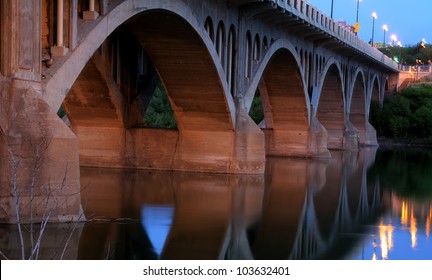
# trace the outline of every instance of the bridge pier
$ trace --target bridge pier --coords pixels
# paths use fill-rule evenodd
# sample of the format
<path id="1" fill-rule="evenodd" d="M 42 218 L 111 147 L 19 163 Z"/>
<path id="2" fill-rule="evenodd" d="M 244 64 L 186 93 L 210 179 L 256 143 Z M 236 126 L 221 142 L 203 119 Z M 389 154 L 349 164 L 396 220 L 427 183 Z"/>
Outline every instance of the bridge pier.
<path id="1" fill-rule="evenodd" d="M 365 135 L 365 139 L 364 143 L 360 143 L 363 144 L 365 146 L 378 146 L 377 135 L 376 130 L 367 120 L 366 125 Z"/>
<path id="2" fill-rule="evenodd" d="M 0 222 L 7 223 L 26 223 L 30 222 L 37 223 L 49 219 L 55 221 L 68 221 L 80 219 L 81 205 L 80 197 L 78 147 L 76 136 L 67 127 L 56 114 L 52 113 L 48 105 L 32 87 L 24 88 L 15 87 L 12 83 L 7 95 L 2 94 L 2 103 L 8 99 L 9 104 L 7 116 L 7 121 L 2 122 L 1 127 L 0 155 L 1 159 L 0 174 Z"/>
<path id="3" fill-rule="evenodd" d="M 348 120 L 346 120 L 345 123 L 345 128 L 343 132 L 342 149 L 345 150 L 355 150 L 359 148 L 359 144 L 360 134 L 358 129 Z"/>
<path id="4" fill-rule="evenodd" d="M 330 154 L 327 148 L 327 132 L 321 125 L 313 125 L 310 130 L 304 131 L 289 131 L 283 130 L 263 129 L 266 140 L 266 154 L 269 156 L 287 156 L 291 157 L 326 158 L 330 157 Z"/>

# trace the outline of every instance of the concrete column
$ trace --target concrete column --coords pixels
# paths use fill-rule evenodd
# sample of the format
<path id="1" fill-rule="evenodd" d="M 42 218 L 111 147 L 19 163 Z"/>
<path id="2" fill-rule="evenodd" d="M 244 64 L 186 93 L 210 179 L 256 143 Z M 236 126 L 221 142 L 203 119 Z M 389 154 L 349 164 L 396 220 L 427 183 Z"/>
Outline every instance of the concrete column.
<path id="1" fill-rule="evenodd" d="M 52 56 L 56 57 L 60 57 L 65 56 L 69 49 L 65 47 L 63 39 L 64 33 L 63 21 L 64 19 L 64 4 L 63 0 L 57 0 L 57 33 L 56 46 L 51 47 L 51 52 Z"/>
<path id="2" fill-rule="evenodd" d="M 86 20 L 93 20 L 97 19 L 99 15 L 98 12 L 95 11 L 95 0 L 89 0 L 89 10 L 83 12 L 83 19 Z"/>
<path id="3" fill-rule="evenodd" d="M 332 158 L 328 149 L 328 133 L 324 126 L 320 123 L 316 117 L 313 112 L 311 112 L 312 116 L 310 126 L 308 138 L 308 146 L 309 150 L 308 151 L 312 157 L 321 158 Z M 312 107 L 312 111 L 315 110 Z"/>
<path id="4" fill-rule="evenodd" d="M 8 110 L 10 117 L 4 121 L 7 125 L 2 124 L 2 131 L 0 135 L 0 155 L 1 159 L 0 172 L 0 223 L 17 223 L 16 204 L 18 204 L 20 222 L 41 222 L 44 216 L 49 215 L 52 221 L 67 221 L 80 219 L 80 208 L 81 204 L 80 193 L 78 146 L 76 137 L 56 114 L 52 112 L 48 105 L 33 88 L 16 88 L 13 83 L 9 89 L 5 89 L 6 93 L 10 97 Z"/>
<path id="5" fill-rule="evenodd" d="M 19 80 L 26 81 L 40 81 L 41 73 L 41 12 L 42 8 L 41 1 L 19 1 L 5 0 L 0 2 L 2 15 L 1 22 L 1 67 L 1 71 L 3 75 Z"/>
<path id="6" fill-rule="evenodd" d="M 350 150 L 354 149 L 355 150 L 359 148 L 360 139 L 359 135 L 359 131 L 349 120 L 347 115 L 345 118 L 345 128 L 343 134 L 342 149 Z"/>

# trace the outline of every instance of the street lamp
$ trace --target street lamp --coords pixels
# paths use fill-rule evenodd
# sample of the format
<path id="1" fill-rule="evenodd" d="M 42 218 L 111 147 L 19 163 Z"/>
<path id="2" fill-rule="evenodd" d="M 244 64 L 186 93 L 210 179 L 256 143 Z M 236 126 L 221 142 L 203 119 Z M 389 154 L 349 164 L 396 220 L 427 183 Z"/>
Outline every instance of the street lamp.
<path id="1" fill-rule="evenodd" d="M 392 47 L 393 45 L 397 40 L 397 36 L 394 34 L 393 33 L 390 37 L 392 41 Z"/>
<path id="2" fill-rule="evenodd" d="M 372 15 L 373 22 L 372 27 L 372 33 L 371 42 L 371 46 L 375 45 L 374 44 L 374 23 L 377 18 L 377 16 L 376 12 L 373 12 Z"/>
<path id="3" fill-rule="evenodd" d="M 331 17 L 333 20 L 333 2 L 335 1 L 332 0 L 331 3 Z"/>
<path id="4" fill-rule="evenodd" d="M 388 27 L 385 23 L 382 27 L 384 31 L 384 37 L 383 42 L 384 46 L 383 46 L 385 49 L 386 45 L 386 39 L 385 34 L 387 30 L 388 32 Z"/>
<path id="5" fill-rule="evenodd" d="M 402 65 L 403 61 L 401 55 L 402 57 L 402 44 L 400 40 L 399 42 L 398 40 L 397 45 L 399 48 L 399 53 L 398 60 L 397 62 L 399 63 L 401 70 L 403 66 Z"/>
<path id="6" fill-rule="evenodd" d="M 356 30 L 357 28 L 357 32 L 354 33 L 357 35 L 359 26 L 358 20 L 359 22 L 359 3 L 363 1 L 361 0 L 357 0 L 357 4 L 356 19 L 356 23 L 355 25 L 357 26 Z"/>

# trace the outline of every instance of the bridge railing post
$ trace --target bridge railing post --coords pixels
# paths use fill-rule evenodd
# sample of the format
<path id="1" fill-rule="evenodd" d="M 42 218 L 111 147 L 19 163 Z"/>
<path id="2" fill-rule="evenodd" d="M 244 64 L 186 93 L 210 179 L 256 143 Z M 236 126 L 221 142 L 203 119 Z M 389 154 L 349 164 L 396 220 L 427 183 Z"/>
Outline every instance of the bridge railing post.
<path id="1" fill-rule="evenodd" d="M 89 7 L 88 11 L 84 11 L 83 14 L 83 19 L 86 20 L 94 20 L 98 18 L 99 14 L 95 9 L 95 0 L 89 0 Z"/>

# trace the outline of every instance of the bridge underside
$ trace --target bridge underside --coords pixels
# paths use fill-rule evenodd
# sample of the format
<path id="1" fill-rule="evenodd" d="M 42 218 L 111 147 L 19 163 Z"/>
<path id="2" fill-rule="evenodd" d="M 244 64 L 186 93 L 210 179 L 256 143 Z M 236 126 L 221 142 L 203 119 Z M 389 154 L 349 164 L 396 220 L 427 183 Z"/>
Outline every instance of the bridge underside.
<path id="1" fill-rule="evenodd" d="M 295 60 L 291 53 L 287 50 L 279 50 L 272 58 L 265 71 L 259 86 L 259 90 L 263 104 L 265 128 L 264 132 L 266 136 L 266 154 L 270 156 L 285 156 L 308 157 L 316 157 L 328 154 L 326 143 L 316 141 L 317 135 L 309 127 L 309 116 L 303 82 L 301 77 Z"/>
<path id="2" fill-rule="evenodd" d="M 263 173 L 265 161 L 264 146 L 264 135 L 244 112 L 238 113 L 235 129 L 228 103 L 214 62 L 199 36 L 184 20 L 173 14 L 159 11 L 141 14 L 131 20 L 123 27 L 148 55 L 154 65 L 166 91 L 177 123 L 177 130 L 140 128 L 133 127 L 141 122 L 143 105 L 138 98 L 133 98 L 135 87 L 134 81 L 120 81 L 121 92 L 113 85 L 113 77 L 101 75 L 111 66 L 96 55 L 85 67 L 65 100 L 64 105 L 74 131 L 78 137 L 80 150 L 80 162 L 81 166 L 118 167 L 232 173 Z M 139 75 L 133 65 L 128 65 L 121 69 L 120 77 L 131 77 Z M 128 56 L 122 52 L 131 52 L 131 48 L 120 45 L 120 56 Z"/>
<path id="3" fill-rule="evenodd" d="M 328 135 L 328 149 L 344 149 L 345 135 L 345 123 L 344 106 L 342 96 L 343 95 L 342 88 L 342 84 L 338 73 L 338 69 L 333 65 L 328 72 L 323 85 L 319 105 L 317 111 L 317 115 L 318 121 L 326 128 Z"/>

